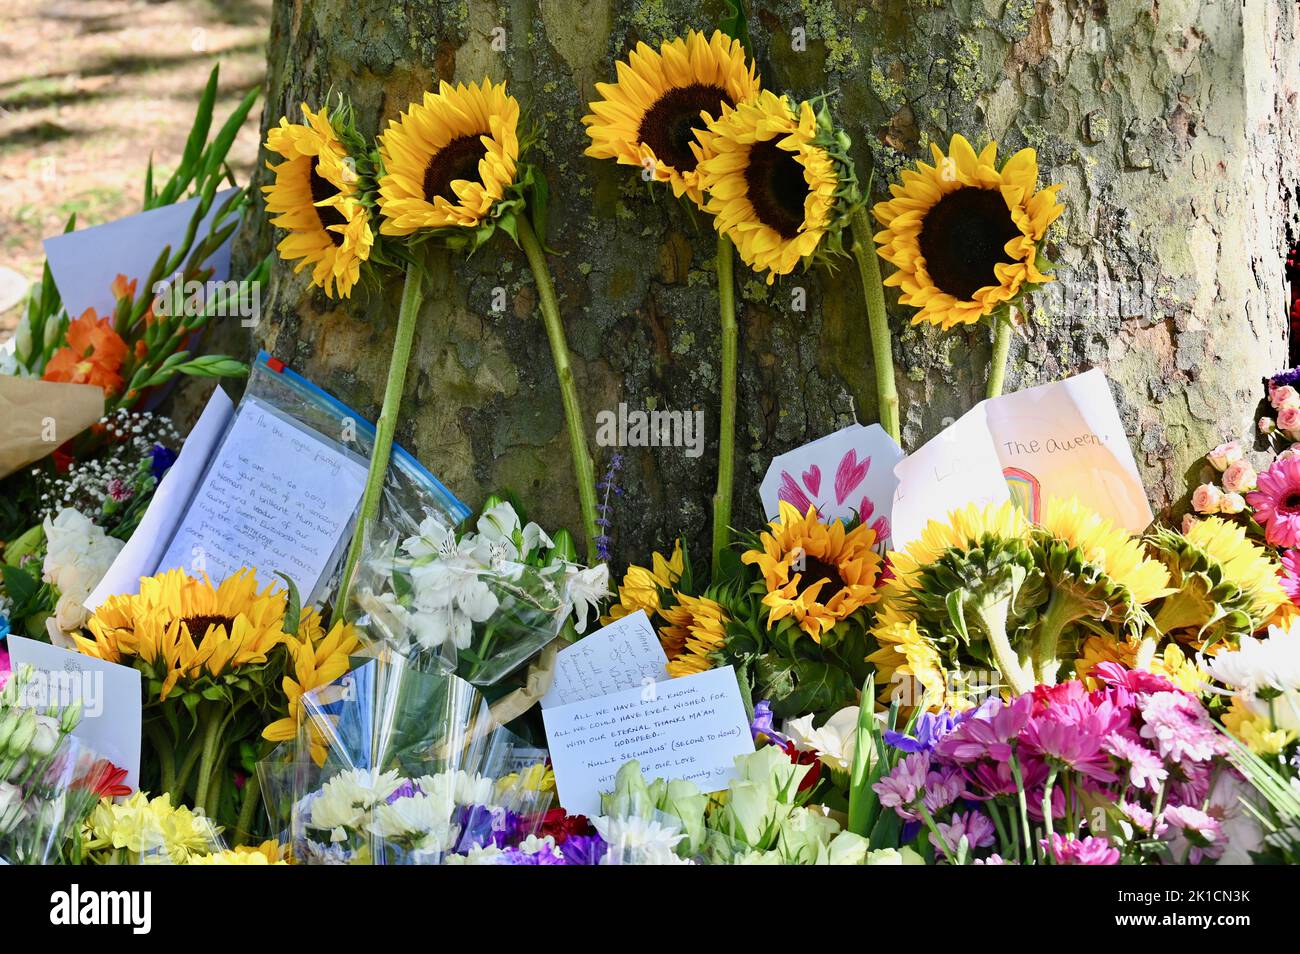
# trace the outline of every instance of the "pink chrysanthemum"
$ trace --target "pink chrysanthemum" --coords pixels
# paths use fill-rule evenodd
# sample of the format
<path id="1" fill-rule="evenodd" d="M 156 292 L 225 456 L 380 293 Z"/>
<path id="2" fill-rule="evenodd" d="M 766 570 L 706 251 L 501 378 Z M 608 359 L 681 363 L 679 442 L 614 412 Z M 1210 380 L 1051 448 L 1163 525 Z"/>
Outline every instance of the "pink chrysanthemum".
<path id="1" fill-rule="evenodd" d="M 1289 548 L 1300 546 L 1300 458 L 1289 457 L 1277 460 L 1259 475 L 1257 489 L 1247 494 L 1247 502 L 1253 508 L 1256 521 L 1264 527 L 1266 540 L 1271 545 Z"/>
<path id="2" fill-rule="evenodd" d="M 1174 863 L 1198 864 L 1203 860 L 1214 860 L 1221 856 L 1225 849 L 1222 827 L 1217 820 L 1205 812 L 1190 806 L 1170 806 L 1163 813 L 1163 820 L 1168 826 L 1167 834 Z"/>
<path id="3" fill-rule="evenodd" d="M 1104 839 L 1090 836 L 1080 839 L 1054 834 L 1050 838 L 1041 840 L 1042 847 L 1049 852 L 1056 864 L 1063 865 L 1090 865 L 1099 866 L 1118 865 L 1121 854 Z"/>
<path id="4" fill-rule="evenodd" d="M 1283 571 L 1279 579 L 1280 586 L 1293 604 L 1300 605 L 1300 550 L 1291 549 L 1283 553 L 1281 560 Z"/>

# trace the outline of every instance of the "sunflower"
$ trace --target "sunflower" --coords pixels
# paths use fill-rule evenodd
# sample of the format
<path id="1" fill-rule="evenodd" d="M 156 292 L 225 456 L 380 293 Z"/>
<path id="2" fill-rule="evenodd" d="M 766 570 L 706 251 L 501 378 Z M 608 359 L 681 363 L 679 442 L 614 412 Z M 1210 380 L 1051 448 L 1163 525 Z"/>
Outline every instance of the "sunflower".
<path id="1" fill-rule="evenodd" d="M 880 701 L 886 705 L 896 700 L 911 708 L 925 710 L 943 708 L 968 709 L 969 701 L 951 695 L 948 690 L 950 679 L 940 654 L 930 639 L 921 633 L 914 619 L 885 619 L 882 613 L 872 634 L 879 648 L 865 659 L 875 666 L 876 684 L 881 688 Z"/>
<path id="2" fill-rule="evenodd" d="M 1208 648 L 1220 643 L 1235 644 L 1237 640 L 1263 627 L 1287 599 L 1277 579 L 1280 568 L 1265 549 L 1249 541 L 1243 526 L 1211 516 L 1196 522 L 1185 534 L 1161 528 L 1150 535 L 1149 542 L 1170 572 L 1174 590 L 1161 601 L 1138 662 L 1149 663 L 1159 638 L 1167 635 L 1198 648 Z"/>
<path id="3" fill-rule="evenodd" d="M 905 551 L 890 553 L 890 564 L 895 578 L 900 586 L 907 589 L 915 589 L 920 583 L 920 572 L 950 549 L 968 549 L 980 541 L 990 537 L 1007 542 L 1028 542 L 1032 526 L 1020 510 L 1010 503 L 982 507 L 972 504 L 952 512 L 946 521 L 930 520 L 918 539 L 909 544 Z"/>
<path id="4" fill-rule="evenodd" d="M 1168 593 L 1169 573 L 1162 563 L 1148 557 L 1142 542 L 1073 499 L 1052 499 L 1033 539 L 1038 559 L 1052 594 L 1039 624 L 1034 660 L 1038 681 L 1054 685 L 1060 666 L 1059 650 L 1062 636 L 1079 622 L 1096 628 L 1114 620 L 1136 638 L 1150 621 L 1143 606 Z"/>
<path id="5" fill-rule="evenodd" d="M 685 569 L 685 557 L 680 538 L 675 542 L 673 555 L 669 559 L 656 552 L 652 554 L 652 567 L 629 566 L 622 582 L 618 587 L 618 601 L 611 606 L 608 614 L 601 618 L 602 625 L 606 625 L 640 610 L 652 617 L 661 610 L 662 593 L 673 588 L 681 579 Z"/>
<path id="6" fill-rule="evenodd" d="M 660 638 L 669 660 L 667 670 L 671 677 L 690 675 L 714 668 L 713 655 L 723 649 L 726 639 L 726 627 L 729 617 L 721 605 L 709 597 L 696 597 L 674 592 L 675 605 L 660 612 L 668 624 L 660 628 Z"/>
<path id="7" fill-rule="evenodd" d="M 102 604 L 85 624 L 90 635 L 73 635 L 81 653 L 115 663 L 136 664 L 150 680 L 150 691 L 164 702 L 178 682 L 189 684 L 209 675 L 216 678 L 235 668 L 267 662 L 267 654 L 286 639 L 283 629 L 287 602 L 285 594 L 269 587 L 258 592 L 256 578 L 251 570 L 241 570 L 214 588 L 207 579 L 193 579 L 178 569 L 141 580 L 139 595 L 113 596 Z"/>
<path id="8" fill-rule="evenodd" d="M 876 204 L 872 211 L 884 229 L 875 235 L 880 256 L 898 268 L 884 283 L 901 288 L 900 303 L 918 308 L 912 323 L 930 322 L 946 329 L 958 324 L 971 324 L 1016 300 L 1027 289 L 1052 279 L 1039 270 L 1039 252 L 1047 229 L 1065 209 L 1056 199 L 1058 184 L 1036 191 L 1038 170 L 1035 150 L 1025 148 L 996 168 L 997 143 L 991 143 L 978 155 L 962 135 L 953 135 L 947 156 L 937 145 L 931 145 L 935 165 L 920 164 L 902 174 L 903 184 L 891 186 L 892 200 Z"/>
<path id="9" fill-rule="evenodd" d="M 641 42 L 625 62 L 616 63 L 618 82 L 595 84 L 600 99 L 590 104 L 591 113 L 582 119 L 592 143 L 584 153 L 596 159 L 611 158 L 623 164 L 641 167 L 657 181 L 669 182 L 677 198 L 684 194 L 697 204 L 703 203 L 698 166 L 701 156 L 698 138 L 712 121 L 726 117 L 734 107 L 755 99 L 761 87 L 754 65 L 746 62 L 743 44 L 717 31 L 708 39 L 699 31 L 690 31 L 686 37 L 667 41 L 658 52 Z"/>
<path id="10" fill-rule="evenodd" d="M 516 180 L 520 148 L 518 133 L 520 110 L 518 101 L 506 93 L 506 86 L 484 78 L 483 83 L 452 85 L 441 81 L 438 93 L 426 92 L 421 103 L 414 103 L 378 137 L 382 172 L 378 181 L 378 204 L 383 217 L 381 235 L 407 236 L 426 229 L 473 228 L 483 223 Z"/>
<path id="11" fill-rule="evenodd" d="M 349 658 L 360 642 L 355 626 L 341 621 L 335 624 L 327 635 L 322 632 L 317 615 L 312 610 L 310 617 L 306 617 L 297 637 L 286 636 L 284 642 L 289 658 L 289 673 L 283 677 L 282 687 L 287 703 L 285 716 L 267 726 L 261 735 L 269 741 L 282 742 L 296 738 L 301 714 L 301 698 L 304 693 L 329 685 L 350 670 Z M 312 758 L 317 765 L 323 764 L 325 756 L 324 740 L 313 724 L 310 745 Z"/>
<path id="12" fill-rule="evenodd" d="M 312 282 L 331 296 L 348 297 L 359 278 L 361 264 L 369 259 L 373 240 L 368 214 L 359 197 L 345 147 L 340 140 L 324 108 L 314 114 L 304 103 L 301 108 L 308 124 L 292 124 L 282 117 L 279 126 L 268 131 L 265 148 L 285 158 L 280 164 L 266 163 L 275 176 L 274 184 L 262 187 L 273 225 L 290 233 L 276 246 L 281 256 L 288 261 L 297 261 L 295 273 L 312 265 Z"/>
<path id="13" fill-rule="evenodd" d="M 709 194 L 704 209 L 713 215 L 714 227 L 732 240 L 745 263 L 758 272 L 766 271 L 769 285 L 777 275 L 787 274 L 818 250 L 829 233 L 838 231 L 847 219 L 848 208 L 836 208 L 841 199 L 856 201 L 856 183 L 844 158 L 836 152 L 828 118 L 818 116 L 809 102 L 796 103 L 765 90 L 753 103 L 743 103 L 709 127 L 701 137 L 704 158 L 699 165 L 699 182 Z"/>
<path id="14" fill-rule="evenodd" d="M 882 559 L 874 552 L 875 532 L 864 524 L 848 532 L 840 519 L 828 525 L 820 522 L 812 504 L 804 515 L 786 501 L 780 501 L 780 515 L 760 537 L 762 548 L 744 552 L 742 562 L 760 567 L 767 592 L 761 603 L 768 608 L 768 628 L 789 616 L 818 643 L 826 632 L 867 604 L 878 601 L 877 585 Z"/>
<path id="15" fill-rule="evenodd" d="M 107 397 L 120 391 L 124 383 L 121 373 L 122 364 L 128 353 L 127 345 L 114 329 L 110 317 L 99 318 L 93 309 L 88 308 L 80 317 L 68 324 L 65 339 L 67 344 L 55 352 L 44 370 L 43 379 L 47 381 L 90 384 L 100 387 Z"/>

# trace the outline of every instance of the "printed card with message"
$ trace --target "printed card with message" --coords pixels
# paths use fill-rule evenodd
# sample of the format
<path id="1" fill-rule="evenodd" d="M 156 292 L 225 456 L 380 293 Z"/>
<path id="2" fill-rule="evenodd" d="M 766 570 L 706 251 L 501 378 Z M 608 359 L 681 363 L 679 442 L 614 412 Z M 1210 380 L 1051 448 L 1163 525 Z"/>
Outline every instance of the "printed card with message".
<path id="1" fill-rule="evenodd" d="M 823 521 L 848 520 L 856 516 L 875 530 L 880 540 L 891 537 L 890 511 L 897 484 L 894 468 L 903 458 L 903 452 L 878 423 L 868 426 L 854 424 L 774 458 L 760 486 L 760 494 L 765 514 L 772 519 L 779 514 L 779 500 L 789 502 L 803 514 L 813 505 Z"/>
<path id="2" fill-rule="evenodd" d="M 1032 519 L 1038 519 L 1049 499 L 1077 497 L 1083 504 L 1131 532 L 1141 532 L 1150 524 L 1153 514 L 1105 375 L 1097 368 L 1076 376 L 982 402 L 894 468 L 899 482 L 893 505 L 894 545 L 898 548 L 919 537 L 927 521 L 970 503 L 997 503 L 1012 499 Z"/>

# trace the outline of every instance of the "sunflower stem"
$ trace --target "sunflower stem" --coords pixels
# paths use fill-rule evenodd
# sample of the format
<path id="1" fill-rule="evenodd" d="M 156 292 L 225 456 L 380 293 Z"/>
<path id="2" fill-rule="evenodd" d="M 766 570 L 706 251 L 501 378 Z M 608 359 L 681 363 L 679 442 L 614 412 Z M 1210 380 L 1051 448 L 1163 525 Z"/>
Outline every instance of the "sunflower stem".
<path id="1" fill-rule="evenodd" d="M 251 831 L 253 819 L 256 809 L 260 802 L 260 778 L 255 771 L 245 782 L 241 806 L 234 834 L 235 847 L 247 844 L 251 841 Z"/>
<path id="2" fill-rule="evenodd" d="M 392 448 L 418 316 L 423 300 L 425 273 L 422 263 L 410 262 L 407 266 L 399 310 L 395 337 L 380 417 L 376 425 L 376 433 L 361 508 L 353 533 L 332 615 L 332 623 L 341 620 L 346 612 L 353 580 L 370 525 L 377 515 Z"/>
<path id="3" fill-rule="evenodd" d="M 878 411 L 881 425 L 895 442 L 901 444 L 900 407 L 895 380 L 891 335 L 886 308 L 881 274 L 871 229 L 864 206 L 853 212 L 850 223 L 853 236 L 853 251 L 862 283 L 871 337 L 877 389 Z"/>
<path id="4" fill-rule="evenodd" d="M 716 262 L 721 328 L 721 378 L 719 439 L 717 485 L 713 500 L 712 550 L 712 580 L 720 580 L 722 556 L 730 544 L 730 526 L 734 463 L 735 426 L 737 393 L 738 327 L 735 308 L 733 243 L 726 235 L 719 233 Z"/>
<path id="5" fill-rule="evenodd" d="M 202 747 L 195 790 L 193 808 L 205 810 L 211 791 L 214 774 L 220 769 L 219 760 L 221 733 L 225 720 L 220 710 L 213 704 L 204 705 Z"/>
<path id="6" fill-rule="evenodd" d="M 987 383 L 986 397 L 993 398 L 1002 395 L 1011 341 L 1014 329 L 1013 316 L 1015 306 L 1010 306 L 1007 312 L 994 318 L 994 336 Z"/>
<path id="7" fill-rule="evenodd" d="M 1066 593 L 1062 588 L 1057 587 L 1039 624 L 1034 656 L 1034 670 L 1040 684 L 1055 686 L 1060 666 L 1058 655 L 1059 640 L 1066 627 L 1081 617 L 1083 608 L 1079 601 Z"/>
<path id="8" fill-rule="evenodd" d="M 1007 607 L 1000 603 L 979 613 L 986 634 L 994 661 L 1000 672 L 1015 695 L 1020 695 L 1032 691 L 1034 684 L 1033 676 L 1021 662 L 1018 655 L 1011 645 L 1006 630 L 1006 619 Z"/>
<path id="9" fill-rule="evenodd" d="M 539 305 L 548 337 L 561 393 L 584 527 L 587 538 L 587 562 L 592 565 L 598 562 L 597 542 L 598 530 L 594 466 L 586 441 L 584 420 L 574 380 L 564 328 L 553 283 L 542 247 L 526 215 L 518 215 L 516 219 L 519 245 L 527 257 L 537 288 Z"/>

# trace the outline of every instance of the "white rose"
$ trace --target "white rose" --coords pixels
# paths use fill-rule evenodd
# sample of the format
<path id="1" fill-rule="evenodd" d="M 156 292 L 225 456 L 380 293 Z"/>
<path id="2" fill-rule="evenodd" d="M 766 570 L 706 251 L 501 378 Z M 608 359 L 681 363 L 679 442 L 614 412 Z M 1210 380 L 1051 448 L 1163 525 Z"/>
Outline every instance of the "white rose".
<path id="1" fill-rule="evenodd" d="M 6 834 L 21 821 L 25 813 L 22 792 L 17 786 L 0 780 L 0 834 Z"/>

